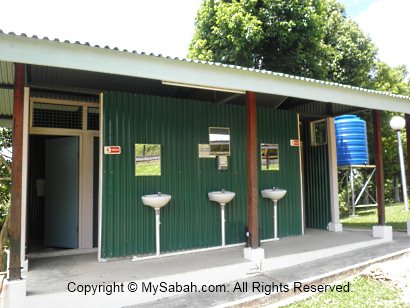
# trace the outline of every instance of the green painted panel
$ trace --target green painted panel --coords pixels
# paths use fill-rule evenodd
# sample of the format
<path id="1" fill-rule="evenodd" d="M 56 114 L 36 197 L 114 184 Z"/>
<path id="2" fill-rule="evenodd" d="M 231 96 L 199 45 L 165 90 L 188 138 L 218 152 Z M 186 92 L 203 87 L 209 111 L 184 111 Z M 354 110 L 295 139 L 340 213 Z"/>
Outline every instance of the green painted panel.
<path id="1" fill-rule="evenodd" d="M 305 211 L 305 220 L 307 228 L 326 229 L 328 224 L 331 219 L 330 206 L 329 166 L 328 163 L 328 145 L 313 146 L 311 145 L 310 126 L 310 122 L 315 119 L 303 118 L 302 123 L 303 156 L 304 193 Z"/>
<path id="2" fill-rule="evenodd" d="M 160 192 L 172 195 L 170 203 L 161 210 L 161 252 L 219 246 L 221 242 L 220 213 L 219 205 L 210 202 L 207 195 L 209 191 L 224 189 L 236 192 L 236 198 L 226 206 L 226 244 L 245 242 L 244 230 L 247 223 L 247 170 L 246 147 L 246 118 L 244 106 L 228 105 L 217 106 L 211 103 L 160 97 L 113 92 L 106 92 L 104 96 L 104 145 L 120 145 L 123 149 L 121 155 L 103 155 L 103 184 L 102 257 L 106 258 L 153 253 L 155 249 L 154 210 L 142 204 L 141 195 Z M 289 190 L 289 197 L 283 200 L 283 207 L 279 211 L 279 235 L 297 235 L 301 233 L 300 210 L 300 191 L 298 149 L 289 147 L 289 139 L 297 139 L 297 117 L 295 113 L 264 109 L 259 111 L 259 133 L 264 142 L 278 141 L 282 149 L 281 170 L 273 174 L 260 175 L 261 187 L 280 186 Z M 229 127 L 231 136 L 231 154 L 228 171 L 217 171 L 215 159 L 198 158 L 198 144 L 208 144 L 208 130 L 209 126 Z M 161 176 L 135 177 L 135 143 L 161 144 Z M 261 200 L 261 219 L 267 222 L 261 222 L 263 238 L 272 237 L 271 208 L 265 200 Z"/>

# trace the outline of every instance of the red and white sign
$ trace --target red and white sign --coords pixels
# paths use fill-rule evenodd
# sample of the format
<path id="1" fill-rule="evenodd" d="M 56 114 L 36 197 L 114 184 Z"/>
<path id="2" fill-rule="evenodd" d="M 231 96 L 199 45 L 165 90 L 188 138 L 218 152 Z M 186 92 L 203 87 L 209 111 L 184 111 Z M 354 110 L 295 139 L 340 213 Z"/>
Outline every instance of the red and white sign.
<path id="1" fill-rule="evenodd" d="M 104 154 L 115 155 L 121 154 L 121 147 L 119 146 L 104 146 Z"/>
<path id="2" fill-rule="evenodd" d="M 300 145 L 300 140 L 296 139 L 292 139 L 291 141 L 290 139 L 290 146 L 292 146 L 299 147 Z"/>

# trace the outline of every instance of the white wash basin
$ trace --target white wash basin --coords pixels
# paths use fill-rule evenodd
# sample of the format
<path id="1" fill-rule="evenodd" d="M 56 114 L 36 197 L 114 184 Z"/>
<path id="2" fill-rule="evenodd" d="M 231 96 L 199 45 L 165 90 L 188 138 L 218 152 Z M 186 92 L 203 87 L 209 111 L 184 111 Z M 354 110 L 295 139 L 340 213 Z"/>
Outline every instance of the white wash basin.
<path id="1" fill-rule="evenodd" d="M 229 202 L 235 197 L 235 193 L 233 192 L 222 190 L 223 191 L 219 191 L 209 192 L 208 195 L 209 199 L 212 201 L 218 202 L 220 205 L 224 205 Z"/>
<path id="2" fill-rule="evenodd" d="M 171 195 L 159 193 L 156 194 L 146 195 L 145 195 L 141 197 L 143 204 L 151 207 L 155 209 L 159 209 L 166 205 L 171 199 Z"/>
<path id="3" fill-rule="evenodd" d="M 270 189 L 266 189 L 261 191 L 262 195 L 262 197 L 271 199 L 273 201 L 277 201 L 284 197 L 285 196 L 287 191 L 283 189 L 276 188 L 272 188 Z"/>

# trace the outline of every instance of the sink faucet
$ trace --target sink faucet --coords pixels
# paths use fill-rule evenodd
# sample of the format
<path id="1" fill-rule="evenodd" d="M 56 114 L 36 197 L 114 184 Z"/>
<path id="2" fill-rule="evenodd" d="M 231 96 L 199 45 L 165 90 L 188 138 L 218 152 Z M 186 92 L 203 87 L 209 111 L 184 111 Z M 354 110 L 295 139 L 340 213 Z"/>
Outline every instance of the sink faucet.
<path id="1" fill-rule="evenodd" d="M 163 194 L 160 192 L 158 192 L 158 196 L 161 196 Z"/>
<path id="2" fill-rule="evenodd" d="M 223 187 L 222 189 L 222 193 L 225 193 L 225 189 Z"/>
<path id="3" fill-rule="evenodd" d="M 276 190 L 276 187 L 274 186 L 273 185 L 272 190 Z"/>

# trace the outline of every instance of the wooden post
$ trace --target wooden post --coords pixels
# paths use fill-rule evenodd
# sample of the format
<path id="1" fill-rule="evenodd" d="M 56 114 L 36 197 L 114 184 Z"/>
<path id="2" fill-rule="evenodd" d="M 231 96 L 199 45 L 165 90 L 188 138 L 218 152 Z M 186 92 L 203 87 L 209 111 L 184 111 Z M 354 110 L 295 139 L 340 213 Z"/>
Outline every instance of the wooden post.
<path id="1" fill-rule="evenodd" d="M 409 184 L 410 182 L 410 114 L 405 114 L 406 128 L 407 149 L 407 184 Z"/>
<path id="2" fill-rule="evenodd" d="M 247 150 L 248 172 L 248 228 L 250 235 L 250 248 L 259 248 L 259 231 L 258 208 L 258 176 L 257 167 L 258 163 L 257 158 L 257 123 L 256 100 L 256 94 L 253 92 L 246 92 L 246 106 L 247 128 Z"/>
<path id="3" fill-rule="evenodd" d="M 12 172 L 11 195 L 11 201 L 9 214 L 10 216 L 10 231 L 9 235 L 10 245 L 10 255 L 9 276 L 9 280 L 17 280 L 21 279 L 21 262 L 20 258 L 21 248 L 21 204 L 22 182 L 22 157 L 23 135 L 23 112 L 25 69 L 24 64 L 15 63 L 14 67 L 15 71 L 14 88 L 13 122 L 12 158 Z"/>
<path id="4" fill-rule="evenodd" d="M 373 122 L 374 140 L 375 161 L 376 169 L 376 183 L 377 199 L 378 221 L 378 225 L 385 226 L 385 212 L 384 177 L 383 163 L 382 150 L 381 127 L 380 115 L 380 111 L 376 110 L 373 110 L 372 113 Z"/>

